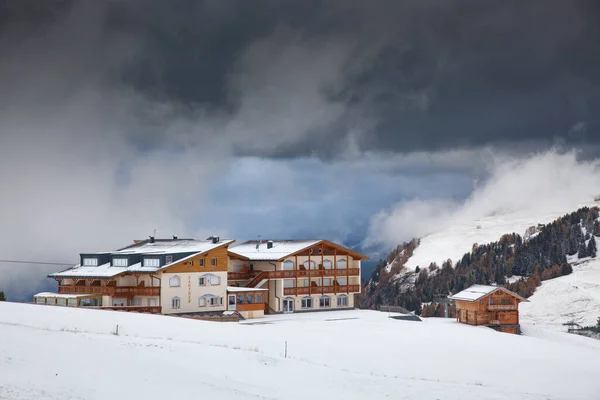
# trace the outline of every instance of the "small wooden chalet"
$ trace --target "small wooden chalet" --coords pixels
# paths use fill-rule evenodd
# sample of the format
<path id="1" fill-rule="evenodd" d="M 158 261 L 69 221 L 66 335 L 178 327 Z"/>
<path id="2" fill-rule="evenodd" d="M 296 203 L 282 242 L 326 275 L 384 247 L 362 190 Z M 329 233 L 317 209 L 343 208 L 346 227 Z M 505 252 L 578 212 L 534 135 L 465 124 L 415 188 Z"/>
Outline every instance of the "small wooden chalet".
<path id="1" fill-rule="evenodd" d="M 482 285 L 474 285 L 450 297 L 456 303 L 456 317 L 458 322 L 473 325 L 485 325 L 499 331 L 509 333 L 520 334 L 519 315 L 518 306 L 520 302 L 528 302 L 528 300 L 509 290 L 503 287 Z"/>

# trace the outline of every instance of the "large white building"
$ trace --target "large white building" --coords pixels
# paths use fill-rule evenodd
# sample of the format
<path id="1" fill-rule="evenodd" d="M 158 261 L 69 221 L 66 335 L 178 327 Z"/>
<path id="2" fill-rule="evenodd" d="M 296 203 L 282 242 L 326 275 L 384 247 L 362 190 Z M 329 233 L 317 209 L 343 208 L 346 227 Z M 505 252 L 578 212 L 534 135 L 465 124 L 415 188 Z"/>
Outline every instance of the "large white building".
<path id="1" fill-rule="evenodd" d="M 360 293 L 360 262 L 366 257 L 327 240 L 247 242 L 230 248 L 234 241 L 211 237 L 205 240 L 183 239 L 155 239 L 151 238 L 114 251 L 80 254 L 80 263 L 72 268 L 48 275 L 59 282 L 58 293 L 40 293 L 34 297 L 35 303 L 70 306 L 86 306 L 108 309 L 171 314 L 221 313 L 225 311 L 236 311 L 246 318 L 256 318 L 268 313 L 290 312 L 350 308 L 354 307 L 354 294 Z"/>

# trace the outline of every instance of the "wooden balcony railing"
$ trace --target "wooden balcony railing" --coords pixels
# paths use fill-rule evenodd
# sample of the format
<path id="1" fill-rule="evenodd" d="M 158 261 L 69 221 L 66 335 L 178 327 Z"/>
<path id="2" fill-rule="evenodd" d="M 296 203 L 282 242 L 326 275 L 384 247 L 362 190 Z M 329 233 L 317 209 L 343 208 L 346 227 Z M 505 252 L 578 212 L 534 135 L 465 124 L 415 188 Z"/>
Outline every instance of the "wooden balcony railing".
<path id="1" fill-rule="evenodd" d="M 92 308 L 104 310 L 123 311 L 131 312 L 150 313 L 154 313 L 158 314 L 161 313 L 161 306 L 103 306 L 101 307 L 85 307 L 88 308 Z"/>
<path id="2" fill-rule="evenodd" d="M 491 311 L 496 311 L 501 310 L 499 311 L 506 310 L 517 310 L 517 306 L 515 305 L 488 305 L 488 310 Z"/>
<path id="3" fill-rule="evenodd" d="M 341 277 L 348 276 L 360 276 L 360 268 L 349 268 L 347 269 L 325 269 L 303 270 L 288 270 L 266 271 L 238 272 L 228 272 L 228 280 L 247 280 L 252 279 L 262 272 L 267 279 L 280 279 L 301 277 L 304 278 L 311 278 L 339 276 Z"/>
<path id="4" fill-rule="evenodd" d="M 64 294 L 100 294 L 110 296 L 160 296 L 160 287 L 144 287 L 126 286 L 122 287 L 110 286 L 89 286 L 67 285 L 59 285 L 59 293 Z"/>
<path id="5" fill-rule="evenodd" d="M 115 287 L 115 296 L 123 295 L 126 296 L 156 296 L 160 295 L 160 287 L 137 287 L 131 286 L 129 287 Z"/>
<path id="6" fill-rule="evenodd" d="M 59 285 L 59 294 L 99 294 L 113 296 L 115 292 L 115 287 L 111 286 L 89 286 L 67 285 Z"/>
<path id="7" fill-rule="evenodd" d="M 360 293 L 360 285 L 340 285 L 338 286 L 322 286 L 300 287 L 284 288 L 284 295 L 296 295 L 296 293 L 299 295 L 327 294 L 350 293 Z"/>

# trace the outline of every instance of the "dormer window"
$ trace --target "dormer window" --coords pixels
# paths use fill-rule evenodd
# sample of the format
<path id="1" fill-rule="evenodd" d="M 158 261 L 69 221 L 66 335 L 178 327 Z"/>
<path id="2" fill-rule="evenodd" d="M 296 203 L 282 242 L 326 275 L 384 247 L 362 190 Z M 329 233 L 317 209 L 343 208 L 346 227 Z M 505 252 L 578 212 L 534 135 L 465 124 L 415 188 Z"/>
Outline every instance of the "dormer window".
<path id="1" fill-rule="evenodd" d="M 87 258 L 83 258 L 82 263 L 83 266 L 97 266 L 98 264 L 98 258 L 92 257 L 85 257 Z"/>
<path id="2" fill-rule="evenodd" d="M 144 266 L 147 267 L 159 267 L 160 265 L 160 259 L 158 258 L 145 258 L 144 261 Z"/>
<path id="3" fill-rule="evenodd" d="M 128 259 L 126 258 L 113 258 L 112 265 L 113 266 L 123 267 L 127 267 L 128 265 Z"/>

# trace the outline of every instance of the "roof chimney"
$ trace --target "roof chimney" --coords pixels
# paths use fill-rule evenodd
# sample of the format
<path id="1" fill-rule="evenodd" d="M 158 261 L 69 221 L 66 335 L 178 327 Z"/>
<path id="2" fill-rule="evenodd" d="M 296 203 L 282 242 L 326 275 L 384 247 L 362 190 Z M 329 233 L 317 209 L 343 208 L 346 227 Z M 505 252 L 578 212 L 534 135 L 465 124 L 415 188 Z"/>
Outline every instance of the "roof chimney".
<path id="1" fill-rule="evenodd" d="M 209 238 L 213 244 L 217 244 L 218 243 L 220 238 L 217 236 L 212 236 Z"/>
<path id="2" fill-rule="evenodd" d="M 153 236 L 148 237 L 150 238 L 150 243 L 154 243 L 155 241 L 155 237 Z"/>
<path id="3" fill-rule="evenodd" d="M 173 240 L 177 240 L 178 238 L 178 236 L 177 235 L 173 235 Z"/>
<path id="4" fill-rule="evenodd" d="M 267 249 L 271 249 L 273 246 L 273 241 L 271 240 L 270 239 L 267 243 Z"/>

